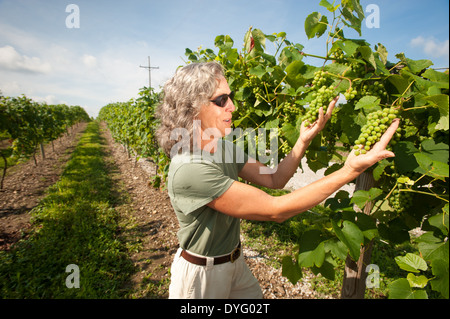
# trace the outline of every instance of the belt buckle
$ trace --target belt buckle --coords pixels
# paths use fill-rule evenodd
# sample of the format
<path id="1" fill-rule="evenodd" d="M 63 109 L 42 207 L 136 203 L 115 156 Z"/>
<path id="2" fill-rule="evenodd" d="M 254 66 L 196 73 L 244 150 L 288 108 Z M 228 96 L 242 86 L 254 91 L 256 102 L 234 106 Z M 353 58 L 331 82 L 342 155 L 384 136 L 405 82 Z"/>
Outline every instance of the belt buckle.
<path id="1" fill-rule="evenodd" d="M 230 259 L 231 263 L 233 263 L 240 257 L 241 251 L 241 247 L 236 247 L 232 252 L 230 255 Z"/>

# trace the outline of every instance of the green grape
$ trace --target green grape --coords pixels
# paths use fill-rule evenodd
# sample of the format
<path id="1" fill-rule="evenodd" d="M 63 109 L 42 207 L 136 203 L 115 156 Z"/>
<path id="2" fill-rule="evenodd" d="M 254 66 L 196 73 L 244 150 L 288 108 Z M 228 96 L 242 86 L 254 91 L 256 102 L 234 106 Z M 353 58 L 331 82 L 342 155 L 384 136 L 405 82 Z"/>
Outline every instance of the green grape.
<path id="1" fill-rule="evenodd" d="M 342 49 L 339 48 L 337 49 L 332 53 L 331 52 L 330 58 L 334 59 L 335 60 L 343 60 L 344 58 L 344 53 Z"/>
<path id="2" fill-rule="evenodd" d="M 302 115 L 303 111 L 303 107 L 298 106 L 293 102 L 286 101 L 280 105 L 280 109 L 283 115 L 284 115 L 283 119 L 283 123 L 295 123 L 297 118 Z"/>
<path id="3" fill-rule="evenodd" d="M 318 111 L 322 106 L 324 113 L 326 112 L 329 104 L 335 97 L 337 93 L 334 90 L 332 86 L 328 87 L 324 85 L 317 90 L 317 91 L 312 94 L 313 98 L 309 105 L 309 108 L 301 121 L 305 121 L 305 127 L 312 123 L 316 121 L 318 117 Z"/>
<path id="4" fill-rule="evenodd" d="M 323 76 L 327 73 L 325 71 L 319 70 L 314 73 L 314 78 L 312 82 L 312 85 L 315 87 L 319 87 L 323 85 L 328 80 Z"/>
<path id="5" fill-rule="evenodd" d="M 329 104 L 334 98 L 337 94 L 334 89 L 331 85 L 333 82 L 331 78 L 327 76 L 327 72 L 319 70 L 314 73 L 314 78 L 312 82 L 312 86 L 314 90 L 311 95 L 313 99 L 309 104 L 309 107 L 305 115 L 302 117 L 302 121 L 305 122 L 305 127 L 316 121 L 318 117 L 318 110 L 322 107 L 325 113 Z"/>
<path id="6" fill-rule="evenodd" d="M 351 67 L 352 71 L 356 73 L 358 77 L 363 77 L 366 69 L 364 64 L 356 63 L 358 64 L 352 64 Z"/>
<path id="7" fill-rule="evenodd" d="M 345 92 L 344 95 L 345 99 L 348 101 L 354 99 L 357 95 L 358 93 L 356 89 L 355 88 L 351 88 Z"/>
<path id="8" fill-rule="evenodd" d="M 382 135 L 387 129 L 391 123 L 393 119 L 397 118 L 398 112 L 396 109 L 391 107 L 382 110 L 378 110 L 368 114 L 366 118 L 367 118 L 367 123 L 362 127 L 361 132 L 359 136 L 355 141 L 355 145 L 352 147 L 355 151 L 355 155 L 366 154 L 366 152 L 370 150 L 373 145 L 379 141 Z M 401 135 L 397 132 L 391 142 L 394 143 L 399 139 Z"/>
<path id="9" fill-rule="evenodd" d="M 407 187 L 403 184 L 399 184 L 396 186 L 398 187 L 393 190 L 391 195 L 389 198 L 389 205 L 399 213 L 401 213 L 405 211 L 412 206 L 413 195 L 412 193 L 408 191 L 404 191 Z"/>
<path id="10" fill-rule="evenodd" d="M 280 149 L 282 153 L 287 155 L 288 154 L 291 152 L 292 148 L 287 142 L 288 141 L 284 141 L 281 146 Z"/>
<path id="11" fill-rule="evenodd" d="M 376 81 L 371 82 L 367 81 L 364 85 L 362 85 L 360 90 L 358 96 L 357 96 L 359 99 L 365 96 L 374 96 L 378 97 L 382 100 L 387 100 L 388 95 L 383 83 Z"/>

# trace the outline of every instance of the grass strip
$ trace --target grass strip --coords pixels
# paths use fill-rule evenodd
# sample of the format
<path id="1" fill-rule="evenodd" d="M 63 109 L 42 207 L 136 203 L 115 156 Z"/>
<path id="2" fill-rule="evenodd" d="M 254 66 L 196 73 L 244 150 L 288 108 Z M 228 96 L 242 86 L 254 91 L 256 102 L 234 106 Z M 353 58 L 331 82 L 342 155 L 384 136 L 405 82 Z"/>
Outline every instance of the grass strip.
<path id="1" fill-rule="evenodd" d="M 133 266 L 124 244 L 119 238 L 119 213 L 112 207 L 118 199 L 113 190 L 113 182 L 110 177 L 108 167 L 105 162 L 104 141 L 100 135 L 98 122 L 90 122 L 65 168 L 60 180 L 48 189 L 48 194 L 32 212 L 33 230 L 27 238 L 18 242 L 11 250 L 0 252 L 0 298 L 122 298 L 126 292 L 121 288 L 133 271 Z"/>

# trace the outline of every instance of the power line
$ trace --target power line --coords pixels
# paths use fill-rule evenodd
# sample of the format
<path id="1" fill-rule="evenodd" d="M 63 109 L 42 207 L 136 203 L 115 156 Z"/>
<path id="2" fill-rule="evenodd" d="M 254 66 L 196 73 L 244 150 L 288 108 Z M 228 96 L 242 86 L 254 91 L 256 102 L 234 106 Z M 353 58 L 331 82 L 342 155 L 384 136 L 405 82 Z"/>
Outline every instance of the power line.
<path id="1" fill-rule="evenodd" d="M 148 69 L 149 73 L 149 88 L 151 88 L 151 70 L 154 69 L 159 69 L 159 67 L 152 67 L 150 61 L 150 56 L 148 56 L 148 66 L 144 66 L 140 65 L 141 68 L 145 68 Z"/>

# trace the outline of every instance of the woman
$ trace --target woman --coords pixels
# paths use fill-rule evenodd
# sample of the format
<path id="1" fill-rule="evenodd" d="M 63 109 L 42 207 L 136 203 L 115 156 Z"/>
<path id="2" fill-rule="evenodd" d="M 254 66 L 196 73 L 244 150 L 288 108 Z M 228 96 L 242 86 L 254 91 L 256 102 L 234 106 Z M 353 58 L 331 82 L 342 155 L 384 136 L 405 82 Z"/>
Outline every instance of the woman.
<path id="1" fill-rule="evenodd" d="M 171 202 L 180 224 L 178 235 L 180 246 L 175 256 L 171 270 L 172 275 L 168 298 L 263 298 L 260 286 L 246 264 L 240 252 L 240 219 L 282 222 L 317 205 L 343 186 L 353 180 L 365 170 L 382 159 L 395 156 L 385 148 L 398 126 L 398 120 L 394 121 L 378 143 L 365 155 L 355 156 L 352 151 L 341 169 L 307 186 L 283 196 L 274 197 L 255 187 L 238 181 L 238 177 L 258 185 L 275 189 L 283 188 L 296 171 L 303 156 L 312 139 L 322 130 L 332 114 L 337 98 L 330 103 L 326 115 L 320 108 L 318 120 L 309 126 L 301 125 L 299 138 L 291 152 L 268 174 L 265 166 L 256 160 L 252 160 L 239 148 L 221 138 L 230 133 L 232 113 L 235 109 L 231 93 L 222 68 L 217 62 L 191 64 L 179 69 L 174 76 L 164 85 L 164 99 L 158 110 L 158 116 L 161 122 L 157 134 L 160 145 L 171 158 L 168 179 L 168 190 Z M 262 168 L 266 169 L 265 173 L 261 174 Z"/>

